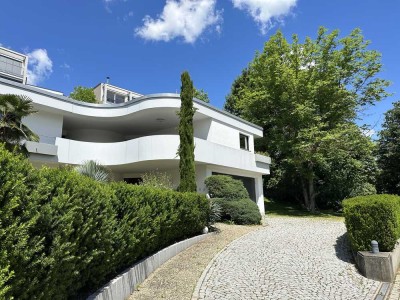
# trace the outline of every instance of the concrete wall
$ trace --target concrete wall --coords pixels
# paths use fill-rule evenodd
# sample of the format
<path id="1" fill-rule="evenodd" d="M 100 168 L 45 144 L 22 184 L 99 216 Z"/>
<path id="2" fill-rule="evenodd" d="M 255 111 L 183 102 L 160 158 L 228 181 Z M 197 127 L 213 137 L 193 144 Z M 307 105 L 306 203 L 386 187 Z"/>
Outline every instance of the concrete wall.
<path id="1" fill-rule="evenodd" d="M 103 94 L 103 84 L 100 84 L 96 86 L 93 90 L 94 93 L 98 102 L 103 102 L 102 96 Z"/>
<path id="2" fill-rule="evenodd" d="M 164 160 L 171 160 L 176 161 L 179 159 L 176 154 L 179 144 L 179 136 L 175 135 L 153 135 L 122 142 L 105 143 L 84 142 L 73 140 L 57 138 L 56 143 L 58 147 L 58 159 L 60 163 L 73 164 L 77 165 L 87 160 L 96 160 L 105 165 L 110 166 L 125 165 L 138 162 Z M 199 139 L 195 139 L 195 160 L 197 164 L 212 164 L 236 169 L 241 174 L 245 171 L 262 174 L 269 174 L 269 168 L 261 168 L 257 167 L 254 153 L 221 145 L 208 141 Z"/>
<path id="3" fill-rule="evenodd" d="M 254 153 L 254 139 L 253 134 L 239 129 L 227 123 L 225 123 L 209 118 L 208 118 L 195 122 L 194 123 L 194 136 L 201 139 L 207 140 L 214 143 L 237 149 L 240 149 L 240 133 L 247 135 L 249 138 L 249 151 Z"/>
<path id="4" fill-rule="evenodd" d="M 398 240 L 395 247 L 393 251 L 389 252 L 382 252 L 374 253 L 367 251 L 358 251 L 356 257 L 356 262 L 357 266 L 362 274 L 367 278 L 384 282 L 393 282 L 395 279 L 399 268 L 400 260 L 400 240 Z"/>
<path id="5" fill-rule="evenodd" d="M 32 131 L 39 135 L 41 143 L 54 144 L 56 137 L 61 137 L 62 133 L 63 121 L 63 116 L 57 114 L 41 111 L 31 115 L 23 119 L 23 123 L 29 127 Z"/>
<path id="6" fill-rule="evenodd" d="M 109 283 L 87 298 L 87 300 L 123 300 L 127 298 L 132 294 L 139 284 L 143 282 L 150 274 L 167 261 L 184 250 L 212 234 L 210 233 L 191 238 L 172 245 L 137 263 L 117 277 L 111 281 Z"/>

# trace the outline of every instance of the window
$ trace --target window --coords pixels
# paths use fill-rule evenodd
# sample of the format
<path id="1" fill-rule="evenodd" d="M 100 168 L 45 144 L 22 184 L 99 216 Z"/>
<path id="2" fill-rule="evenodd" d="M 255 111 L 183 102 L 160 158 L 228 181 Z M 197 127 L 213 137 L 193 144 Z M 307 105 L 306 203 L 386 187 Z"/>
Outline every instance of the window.
<path id="1" fill-rule="evenodd" d="M 116 104 L 120 103 L 124 103 L 125 101 L 125 96 L 120 94 L 115 93 L 110 91 L 107 91 L 107 102 L 116 103 Z"/>
<path id="2" fill-rule="evenodd" d="M 249 150 L 249 136 L 242 134 L 240 134 L 240 148 L 245 150 Z"/>
<path id="3" fill-rule="evenodd" d="M 10 74 L 15 76 L 22 77 L 23 71 L 23 67 L 22 62 L 3 56 L 0 55 L 0 71 L 6 73 Z"/>

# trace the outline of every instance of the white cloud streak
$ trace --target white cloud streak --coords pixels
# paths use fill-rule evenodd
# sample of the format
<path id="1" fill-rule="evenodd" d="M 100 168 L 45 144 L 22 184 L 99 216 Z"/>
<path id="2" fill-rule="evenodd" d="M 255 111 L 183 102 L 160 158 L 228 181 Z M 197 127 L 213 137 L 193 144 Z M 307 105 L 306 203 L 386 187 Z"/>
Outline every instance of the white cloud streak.
<path id="1" fill-rule="evenodd" d="M 28 82 L 29 84 L 36 85 L 43 81 L 49 77 L 53 71 L 53 65 L 52 61 L 49 57 L 46 49 L 36 49 L 26 55 L 28 55 L 28 72 L 27 70 Z"/>
<path id="2" fill-rule="evenodd" d="M 298 0 L 231 0 L 235 8 L 246 11 L 254 20 L 259 26 L 262 33 L 264 34 L 277 22 L 282 22 L 283 18 L 288 15 L 295 6 Z"/>
<path id="3" fill-rule="evenodd" d="M 145 16 L 143 26 L 135 29 L 135 34 L 140 37 L 146 40 L 161 41 L 167 42 L 180 37 L 187 43 L 194 43 L 206 29 L 214 25 L 218 28 L 218 24 L 222 22 L 222 12 L 216 10 L 216 0 L 167 0 L 162 12 L 158 17 L 154 19 L 149 16 Z"/>

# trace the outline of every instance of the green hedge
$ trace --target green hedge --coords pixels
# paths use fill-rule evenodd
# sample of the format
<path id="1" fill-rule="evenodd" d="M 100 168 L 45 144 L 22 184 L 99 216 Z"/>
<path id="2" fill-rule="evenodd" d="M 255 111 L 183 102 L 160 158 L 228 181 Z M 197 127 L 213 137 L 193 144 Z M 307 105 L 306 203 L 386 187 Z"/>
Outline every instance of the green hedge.
<path id="1" fill-rule="evenodd" d="M 249 198 L 248 192 L 244 186 L 242 181 L 234 179 L 232 177 L 225 175 L 213 175 L 206 178 L 205 181 L 209 194 L 213 198 L 224 198 L 229 200 Z"/>
<path id="2" fill-rule="evenodd" d="M 232 199 L 215 198 L 214 201 L 221 206 L 222 213 L 221 216 L 221 220 L 226 221 L 231 221 L 236 224 L 243 225 L 247 225 L 260 224 L 261 220 L 261 215 L 258 207 L 255 202 L 249 199 L 238 199 L 230 200 Z"/>
<path id="3" fill-rule="evenodd" d="M 113 200 L 112 204 L 116 213 L 119 228 L 118 236 L 120 237 L 116 255 L 119 266 L 128 265 L 138 259 L 165 247 L 175 241 L 188 237 L 200 232 L 206 226 L 209 212 L 209 205 L 205 196 L 195 193 L 181 193 L 169 190 L 162 190 L 150 187 L 131 185 L 122 182 L 118 183 L 113 183 L 111 187 L 116 196 Z"/>
<path id="4" fill-rule="evenodd" d="M 348 234 L 353 250 L 358 251 L 367 251 L 371 249 L 370 244 L 372 240 L 378 240 L 380 251 L 392 251 L 398 238 L 400 238 L 400 197 L 393 195 L 370 195 L 368 196 L 362 196 L 349 199 L 343 201 L 344 216 Z"/>
<path id="5" fill-rule="evenodd" d="M 8 152 L 0 144 L 0 299 L 62 299 L 83 297 L 98 288 L 111 278 L 137 260 L 179 240 L 198 234 L 206 225 L 209 209 L 206 197 L 193 193 L 181 193 L 138 186 L 134 186 L 123 183 L 103 184 L 81 175 L 69 168 L 35 170 L 25 158 Z"/>

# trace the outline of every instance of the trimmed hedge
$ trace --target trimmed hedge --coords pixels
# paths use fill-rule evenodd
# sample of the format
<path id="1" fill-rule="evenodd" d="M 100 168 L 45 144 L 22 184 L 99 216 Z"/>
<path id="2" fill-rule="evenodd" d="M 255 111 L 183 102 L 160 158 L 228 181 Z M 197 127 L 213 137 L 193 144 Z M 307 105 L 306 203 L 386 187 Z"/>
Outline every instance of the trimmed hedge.
<path id="1" fill-rule="evenodd" d="M 207 187 L 209 194 L 212 198 L 224 198 L 229 200 L 249 198 L 248 192 L 244 186 L 242 181 L 234 179 L 232 177 L 225 175 L 213 175 L 205 178 L 205 184 Z"/>
<path id="2" fill-rule="evenodd" d="M 349 238 L 351 243 L 352 249 L 356 251 L 367 251 L 371 248 L 370 244 L 372 240 L 378 240 L 380 251 L 392 251 L 398 238 L 400 238 L 400 197 L 393 195 L 376 195 L 362 196 L 349 199 L 343 201 L 343 206 L 345 221 Z"/>
<path id="3" fill-rule="evenodd" d="M 221 206 L 222 212 L 221 216 L 221 220 L 226 221 L 231 221 L 236 224 L 243 225 L 247 225 L 260 224 L 261 220 L 261 215 L 258 207 L 255 202 L 249 199 L 233 199 L 235 200 L 220 198 L 216 198 L 212 200 L 214 200 L 217 204 Z"/>
<path id="4" fill-rule="evenodd" d="M 106 184 L 100 183 L 79 174 L 71 168 L 35 170 L 25 158 L 6 151 L 0 144 L 0 299 L 62 299 L 83 297 L 98 288 L 111 278 L 137 260 L 166 246 L 180 240 L 200 233 L 206 224 L 209 211 L 208 201 L 204 196 L 193 193 L 181 193 L 120 183 Z"/>
<path id="5" fill-rule="evenodd" d="M 209 211 L 209 206 L 208 201 L 204 195 L 193 193 L 181 193 L 170 190 L 161 190 L 157 188 L 133 185 L 121 182 L 110 184 L 116 196 L 113 200 L 112 205 L 116 214 L 117 218 L 119 242 L 116 255 L 118 264 L 120 266 L 130 265 L 139 258 L 144 257 L 174 242 L 194 235 L 201 232 L 207 223 Z"/>

